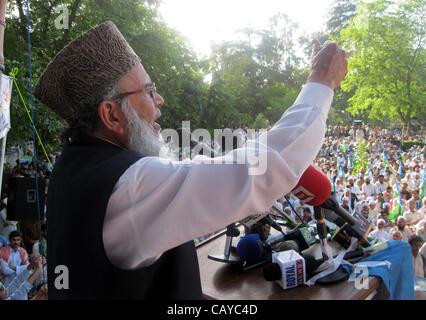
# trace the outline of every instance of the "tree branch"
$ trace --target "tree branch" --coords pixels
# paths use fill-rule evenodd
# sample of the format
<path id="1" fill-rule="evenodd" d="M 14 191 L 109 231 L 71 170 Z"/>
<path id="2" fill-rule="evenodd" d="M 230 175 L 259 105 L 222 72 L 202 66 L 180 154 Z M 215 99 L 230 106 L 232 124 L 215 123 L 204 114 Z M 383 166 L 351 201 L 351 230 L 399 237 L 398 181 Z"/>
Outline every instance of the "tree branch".
<path id="1" fill-rule="evenodd" d="M 68 29 L 65 30 L 63 39 L 62 40 L 62 47 L 65 46 L 68 40 L 69 35 L 73 20 L 74 20 L 81 0 L 75 0 L 72 7 L 71 14 L 69 17 L 68 24 Z"/>
<path id="2" fill-rule="evenodd" d="M 24 11 L 22 0 L 17 0 L 19 16 L 20 20 L 20 27 L 23 38 L 26 39 L 27 35 L 27 30 L 26 26 L 27 22 L 26 18 L 27 19 L 25 14 Z"/>

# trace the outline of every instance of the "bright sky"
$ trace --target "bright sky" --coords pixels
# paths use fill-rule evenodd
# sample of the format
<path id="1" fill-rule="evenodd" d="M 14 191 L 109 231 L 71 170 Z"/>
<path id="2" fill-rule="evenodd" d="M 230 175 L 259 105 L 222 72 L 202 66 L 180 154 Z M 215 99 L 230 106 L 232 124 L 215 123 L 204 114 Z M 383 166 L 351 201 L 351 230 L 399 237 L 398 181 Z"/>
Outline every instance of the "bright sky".
<path id="1" fill-rule="evenodd" d="M 324 30 L 327 12 L 333 1 L 329 0 L 163 0 L 159 10 L 169 27 L 177 30 L 187 38 L 197 53 L 205 55 L 209 55 L 211 43 L 237 39 L 236 30 L 245 28 L 249 26 L 255 29 L 267 28 L 271 17 L 280 12 L 286 13 L 292 21 L 299 24 L 299 28 L 309 34 L 318 31 Z"/>

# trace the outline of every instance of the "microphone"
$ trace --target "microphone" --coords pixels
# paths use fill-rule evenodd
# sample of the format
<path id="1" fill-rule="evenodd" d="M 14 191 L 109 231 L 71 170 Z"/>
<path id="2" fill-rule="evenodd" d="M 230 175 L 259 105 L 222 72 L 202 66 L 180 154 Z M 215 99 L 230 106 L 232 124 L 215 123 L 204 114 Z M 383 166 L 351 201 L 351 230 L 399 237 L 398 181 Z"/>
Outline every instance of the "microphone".
<path id="1" fill-rule="evenodd" d="M 306 226 L 301 228 L 297 228 L 290 231 L 286 233 L 279 234 L 279 235 L 269 237 L 265 242 L 265 244 L 271 247 L 275 247 L 276 245 L 281 244 L 281 247 L 276 251 L 284 251 L 287 246 L 292 249 L 296 251 L 300 252 L 308 248 L 315 243 L 315 238 L 311 232 Z"/>
<path id="2" fill-rule="evenodd" d="M 283 231 L 280 225 L 277 224 L 274 219 L 271 218 L 269 214 L 263 218 L 259 221 L 260 223 L 265 224 L 270 226 L 276 230 L 282 233 L 283 233 Z"/>
<path id="3" fill-rule="evenodd" d="M 237 245 L 236 249 L 237 253 L 241 260 L 246 262 L 249 264 L 255 264 L 264 260 L 270 261 L 269 255 L 271 254 L 270 249 L 266 246 L 265 246 L 263 241 L 261 240 L 260 235 L 256 233 L 252 233 L 245 236 L 241 238 Z"/>
<path id="4" fill-rule="evenodd" d="M 300 178 L 292 193 L 304 203 L 313 206 L 318 206 L 334 212 L 342 219 L 352 225 L 356 224 L 356 220 L 343 208 L 340 205 L 335 199 L 331 184 L 329 180 L 325 175 L 312 165 L 310 165 Z"/>
<path id="5" fill-rule="evenodd" d="M 340 206 L 331 192 L 332 188 L 329 179 L 318 169 L 311 164 L 302 175 L 292 192 L 297 197 L 304 203 L 314 206 L 314 215 L 317 225 L 317 230 L 322 250 L 323 257 L 325 260 L 329 259 L 327 252 L 327 231 L 325 219 L 329 219 L 340 223 L 341 229 L 338 234 L 340 239 L 350 238 L 352 236 L 356 237 L 363 246 L 367 246 L 371 245 L 365 240 L 369 231 L 356 223 L 362 220 L 356 219 Z M 331 211 L 337 214 L 340 219 L 336 219 L 336 216 L 329 215 Z M 340 243 L 347 244 L 342 239 Z"/>
<path id="6" fill-rule="evenodd" d="M 296 186 L 292 192 L 305 203 L 314 206 L 314 214 L 317 221 L 318 229 L 318 234 L 321 239 L 325 239 L 325 226 L 322 222 L 321 216 L 331 222 L 335 223 L 341 229 L 336 233 L 339 237 L 335 237 L 337 241 L 347 248 L 350 241 L 351 237 L 355 237 L 359 240 L 359 244 L 365 247 L 371 246 L 366 237 L 371 230 L 372 226 L 369 222 L 356 212 L 352 215 L 342 207 L 340 206 L 331 190 L 331 183 L 325 175 L 311 164 L 304 173 Z"/>
<path id="7" fill-rule="evenodd" d="M 268 237 L 269 233 L 269 229 L 265 231 L 263 226 L 268 225 L 272 227 L 279 232 L 283 233 L 282 228 L 275 221 L 275 220 L 270 217 L 269 212 L 263 213 L 249 216 L 239 221 L 250 231 L 245 233 L 260 233 L 262 236 L 262 240 L 264 240 Z"/>

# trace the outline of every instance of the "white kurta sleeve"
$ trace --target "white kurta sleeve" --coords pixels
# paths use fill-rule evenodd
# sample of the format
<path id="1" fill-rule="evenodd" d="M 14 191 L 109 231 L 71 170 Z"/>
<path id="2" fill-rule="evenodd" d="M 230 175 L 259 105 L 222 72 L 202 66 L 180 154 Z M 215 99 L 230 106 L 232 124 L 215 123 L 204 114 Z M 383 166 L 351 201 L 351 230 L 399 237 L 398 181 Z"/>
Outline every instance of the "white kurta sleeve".
<path id="1" fill-rule="evenodd" d="M 163 252 L 195 238 L 218 230 L 249 215 L 263 212 L 269 209 L 275 200 L 292 190 L 305 170 L 313 161 L 321 147 L 325 133 L 326 118 L 333 98 L 333 91 L 326 86 L 316 83 L 308 83 L 304 87 L 292 107 L 287 110 L 283 116 L 269 132 L 261 136 L 258 143 L 248 140 L 243 147 L 232 151 L 224 157 L 210 159 L 199 155 L 192 160 L 180 162 L 169 161 L 155 157 L 144 157 L 126 170 L 115 186 L 107 207 L 103 229 L 103 239 L 106 253 L 112 264 L 121 269 L 133 269 L 149 265 L 156 261 Z"/>

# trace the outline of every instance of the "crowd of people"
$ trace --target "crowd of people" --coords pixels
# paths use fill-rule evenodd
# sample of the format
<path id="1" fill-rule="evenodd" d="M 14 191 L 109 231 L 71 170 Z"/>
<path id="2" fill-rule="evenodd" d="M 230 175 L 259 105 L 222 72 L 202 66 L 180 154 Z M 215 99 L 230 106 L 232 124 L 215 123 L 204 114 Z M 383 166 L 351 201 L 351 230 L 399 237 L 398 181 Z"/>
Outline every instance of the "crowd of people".
<path id="1" fill-rule="evenodd" d="M 410 244 L 412 248 L 415 277 L 425 278 L 426 258 L 426 198 L 424 194 L 424 184 L 426 165 L 426 145 L 415 145 L 408 150 L 402 151 L 402 141 L 415 140 L 425 142 L 425 135 L 410 136 L 404 139 L 397 132 L 367 125 L 357 125 L 352 127 L 342 126 L 328 126 L 324 143 L 315 161 L 315 165 L 326 175 L 332 183 L 336 199 L 350 214 L 356 211 L 362 214 L 371 224 L 372 228 L 368 236 L 379 241 L 396 240 L 404 241 Z M 304 206 L 296 197 L 289 197 L 305 223 L 313 219 L 313 208 Z M 284 199 L 283 209 L 292 214 L 295 218 L 300 220 L 292 211 Z"/>
<path id="2" fill-rule="evenodd" d="M 32 162 L 28 162 L 17 160 L 14 167 L 5 169 L 3 175 L 2 197 L 0 215 L 0 300 L 47 300 L 47 224 L 46 207 L 41 213 L 41 220 L 18 220 L 8 217 L 7 212 L 8 190 L 8 182 L 10 178 L 33 178 L 36 172 L 34 169 L 36 167 Z M 45 181 L 44 197 L 48 196 L 47 195 L 50 174 L 52 168 L 47 161 L 43 161 L 37 164 L 37 176 Z"/>

